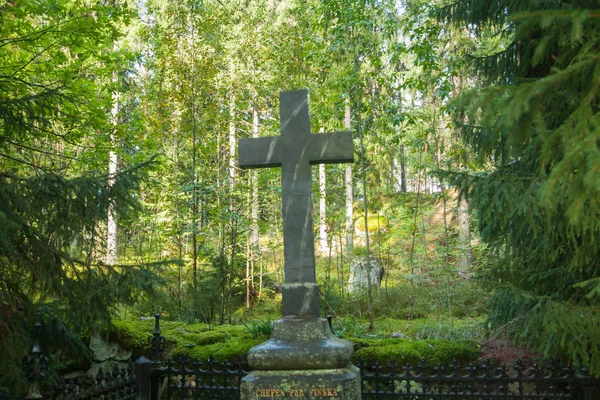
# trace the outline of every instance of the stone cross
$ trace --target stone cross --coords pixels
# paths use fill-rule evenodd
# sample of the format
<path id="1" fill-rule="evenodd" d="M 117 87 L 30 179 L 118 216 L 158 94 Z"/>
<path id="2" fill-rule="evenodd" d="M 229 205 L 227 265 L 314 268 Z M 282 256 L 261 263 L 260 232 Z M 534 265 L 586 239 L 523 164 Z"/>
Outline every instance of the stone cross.
<path id="1" fill-rule="evenodd" d="M 281 136 L 244 139 L 239 139 L 239 166 L 244 169 L 281 166 L 282 170 L 282 200 L 284 247 L 284 276 L 282 308 L 284 318 L 316 318 L 319 313 L 319 295 L 315 270 L 312 206 L 311 164 L 353 162 L 353 145 L 351 132 L 341 132 L 310 135 L 310 127 L 307 90 L 290 91 L 280 93 L 280 103 Z"/>

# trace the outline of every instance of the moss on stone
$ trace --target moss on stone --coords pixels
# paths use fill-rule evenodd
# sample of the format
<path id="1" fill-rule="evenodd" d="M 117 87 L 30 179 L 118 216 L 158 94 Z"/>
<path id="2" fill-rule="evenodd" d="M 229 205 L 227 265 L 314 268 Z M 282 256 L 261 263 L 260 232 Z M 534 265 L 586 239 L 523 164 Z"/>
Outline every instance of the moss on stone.
<path id="1" fill-rule="evenodd" d="M 244 325 L 223 325 L 210 328 L 207 324 L 186 324 L 182 322 L 160 320 L 161 334 L 166 338 L 167 352 L 164 356 L 175 358 L 180 356 L 205 360 L 212 355 L 219 361 L 244 357 L 250 348 L 267 340 L 267 336 L 253 336 Z M 114 320 L 112 329 L 110 333 L 111 338 L 121 343 L 123 347 L 133 350 L 134 358 L 142 354 L 150 356 L 148 337 L 152 336 L 154 325 L 154 320 L 137 321 L 127 320 Z"/>
<path id="2" fill-rule="evenodd" d="M 173 358 L 181 356 L 206 360 L 212 355 L 219 361 L 232 360 L 245 356 L 250 348 L 266 341 L 269 337 L 265 335 L 254 336 L 248 328 L 242 325 L 226 325 L 211 327 L 205 324 L 186 324 L 182 322 L 161 320 L 162 335 L 166 338 L 168 352 L 164 356 Z M 352 360 L 356 362 L 361 358 L 371 362 L 377 361 L 383 363 L 393 358 L 400 362 L 416 363 L 423 359 L 431 363 L 448 363 L 455 359 L 462 363 L 475 360 L 481 353 L 475 342 L 470 340 L 449 341 L 441 340 L 415 340 L 399 338 L 345 338 L 353 342 L 355 352 Z M 115 320 L 110 335 L 112 340 L 116 340 L 124 347 L 133 351 L 134 358 L 140 355 L 150 356 L 148 339 L 152 334 L 154 320 L 137 321 L 127 320 Z"/>
<path id="3" fill-rule="evenodd" d="M 474 341 L 458 341 L 430 340 L 424 340 L 420 341 L 404 339 L 367 340 L 363 339 L 358 341 L 360 346 L 355 347 L 355 352 L 353 358 L 355 362 L 361 359 L 371 362 L 377 361 L 381 363 L 386 362 L 393 358 L 397 361 L 410 364 L 415 364 L 424 359 L 431 364 L 447 364 L 455 359 L 461 363 L 467 363 L 476 360 L 481 352 Z"/>
<path id="4" fill-rule="evenodd" d="M 238 336 L 224 335 L 222 340 L 208 344 L 195 346 L 191 346 L 179 343 L 173 350 L 171 356 L 175 358 L 181 356 L 205 360 L 212 356 L 218 361 L 233 360 L 237 359 L 241 357 L 245 358 L 248 351 L 251 348 L 267 340 L 269 337 L 256 337 L 247 334 Z"/>

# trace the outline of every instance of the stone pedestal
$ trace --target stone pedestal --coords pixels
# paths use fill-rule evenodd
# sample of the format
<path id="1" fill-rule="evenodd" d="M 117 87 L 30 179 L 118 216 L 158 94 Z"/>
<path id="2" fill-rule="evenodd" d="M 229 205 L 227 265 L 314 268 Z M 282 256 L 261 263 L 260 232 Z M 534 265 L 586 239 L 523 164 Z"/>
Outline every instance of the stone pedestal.
<path id="1" fill-rule="evenodd" d="M 355 400 L 361 398 L 360 371 L 356 366 L 351 365 L 347 367 L 338 369 L 275 371 L 255 371 L 243 378 L 241 388 L 241 399 L 253 400 L 264 399 L 334 399 Z"/>
<path id="2" fill-rule="evenodd" d="M 248 354 L 248 364 L 255 370 L 241 381 L 241 399 L 286 399 L 290 398 L 307 399 L 336 399 L 353 400 L 360 399 L 360 370 L 349 363 L 353 352 L 353 346 L 351 342 L 335 337 L 332 333 L 326 320 L 321 318 L 285 318 L 275 322 L 271 338 L 266 342 L 252 348 Z"/>

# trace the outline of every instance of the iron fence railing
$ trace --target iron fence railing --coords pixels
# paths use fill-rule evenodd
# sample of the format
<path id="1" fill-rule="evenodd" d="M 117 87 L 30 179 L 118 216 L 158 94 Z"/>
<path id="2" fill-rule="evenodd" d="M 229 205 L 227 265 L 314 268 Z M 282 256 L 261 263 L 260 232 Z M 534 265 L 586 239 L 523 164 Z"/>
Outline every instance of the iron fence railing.
<path id="1" fill-rule="evenodd" d="M 423 361 L 415 365 L 404 364 L 391 360 L 384 364 L 367 362 L 361 359 L 357 364 L 361 372 L 361 391 L 363 400 L 395 399 L 412 400 L 600 400 L 600 383 L 583 369 L 575 370 L 569 366 L 560 366 L 551 362 L 541 365 L 534 364 L 528 367 L 520 360 L 511 365 L 494 366 L 489 362 L 462 366 L 455 362 L 445 365 L 428 365 Z M 42 354 L 39 345 L 39 326 L 36 325 L 32 350 L 24 363 L 24 370 L 31 386 L 24 400 L 42 399 L 56 400 L 157 400 L 239 399 L 241 379 L 251 371 L 244 360 L 218 362 L 212 357 L 205 361 L 185 359 L 171 360 L 161 363 L 161 354 L 164 349 L 165 339 L 161 334 L 158 314 L 154 329 L 149 341 L 153 360 L 142 357 L 124 368 L 116 368 L 108 372 L 99 371 L 95 376 L 85 376 L 75 380 L 63 380 L 52 390 L 43 392 L 40 388 L 40 382 L 44 377 L 48 361 Z M 0 400 L 21 400 L 18 396 L 11 395 L 0 390 Z"/>
<path id="2" fill-rule="evenodd" d="M 205 362 L 194 360 L 180 359 L 176 361 L 167 361 L 166 367 L 151 371 L 151 388 L 150 399 L 157 399 L 161 398 L 175 400 L 180 400 L 201 398 L 212 399 L 239 399 L 241 379 L 251 371 L 244 360 L 236 363 L 226 362 L 218 362 L 212 357 Z"/>
<path id="3" fill-rule="evenodd" d="M 56 388 L 52 391 L 51 398 L 54 400 L 73 400 L 102 399 L 135 400 L 137 391 L 136 388 L 136 377 L 134 369 L 134 365 L 131 361 L 126 368 L 119 368 L 116 366 L 110 371 L 105 372 L 100 368 L 95 376 L 86 375 L 77 379 L 66 380 L 62 379 Z"/>
<path id="4" fill-rule="evenodd" d="M 598 398 L 597 383 L 585 370 L 576 371 L 569 367 L 559 368 L 551 362 L 541 367 L 536 364 L 527 369 L 520 359 L 510 366 L 502 365 L 494 367 L 489 361 L 478 364 L 470 364 L 462 369 L 456 362 L 446 366 L 430 366 L 423 362 L 416 365 L 401 364 L 392 360 L 384 366 L 378 363 L 370 364 L 360 361 L 358 365 L 361 371 L 362 400 L 389 399 L 437 399 L 454 400 L 471 399 L 486 400 L 490 399 L 523 400 L 529 399 L 566 400 L 589 400 Z"/>

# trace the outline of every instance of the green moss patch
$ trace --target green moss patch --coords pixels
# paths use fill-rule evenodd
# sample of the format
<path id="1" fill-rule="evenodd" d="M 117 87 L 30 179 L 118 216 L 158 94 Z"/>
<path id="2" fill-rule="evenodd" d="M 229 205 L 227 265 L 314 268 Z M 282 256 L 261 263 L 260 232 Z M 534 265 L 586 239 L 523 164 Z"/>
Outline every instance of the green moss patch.
<path id="1" fill-rule="evenodd" d="M 160 320 L 161 333 L 166 339 L 167 350 L 165 356 L 171 358 L 184 357 L 205 360 L 212 355 L 219 361 L 244 357 L 250 348 L 267 340 L 267 336 L 253 335 L 244 325 L 226 325 L 211 327 L 205 324 L 186 324 L 182 322 Z M 117 341 L 127 348 L 133 350 L 134 356 L 143 355 L 149 356 L 149 344 L 148 340 L 154 328 L 154 320 L 142 321 L 114 320 L 110 335 L 112 339 Z"/>
<path id="2" fill-rule="evenodd" d="M 361 359 L 371 363 L 377 361 L 381 363 L 387 362 L 392 358 L 399 362 L 410 364 L 415 364 L 424 359 L 431 364 L 448 364 L 454 359 L 463 364 L 477 359 L 481 352 L 475 342 L 466 340 L 458 341 L 432 340 L 388 339 L 381 340 L 373 339 L 351 339 L 355 345 L 355 352 L 353 358 L 355 362 Z"/>
<path id="3" fill-rule="evenodd" d="M 255 335 L 245 325 L 226 325 L 211 327 L 204 324 L 188 324 L 172 321 L 161 321 L 161 329 L 167 343 L 167 352 L 164 356 L 171 358 L 185 357 L 205 360 L 213 356 L 219 361 L 234 360 L 245 356 L 250 348 L 267 340 L 269 335 Z M 392 358 L 403 363 L 417 364 L 422 358 L 432 364 L 449 364 L 454 358 L 461 363 L 467 363 L 476 360 L 481 352 L 474 340 L 420 340 L 401 338 L 362 338 L 348 337 L 354 344 L 355 351 L 353 359 L 356 363 L 361 358 L 371 363 L 377 361 L 383 364 Z M 149 356 L 149 338 L 154 327 L 154 321 L 134 321 L 114 320 L 111 338 L 120 342 L 125 347 L 134 351 L 134 356 L 142 354 Z"/>

